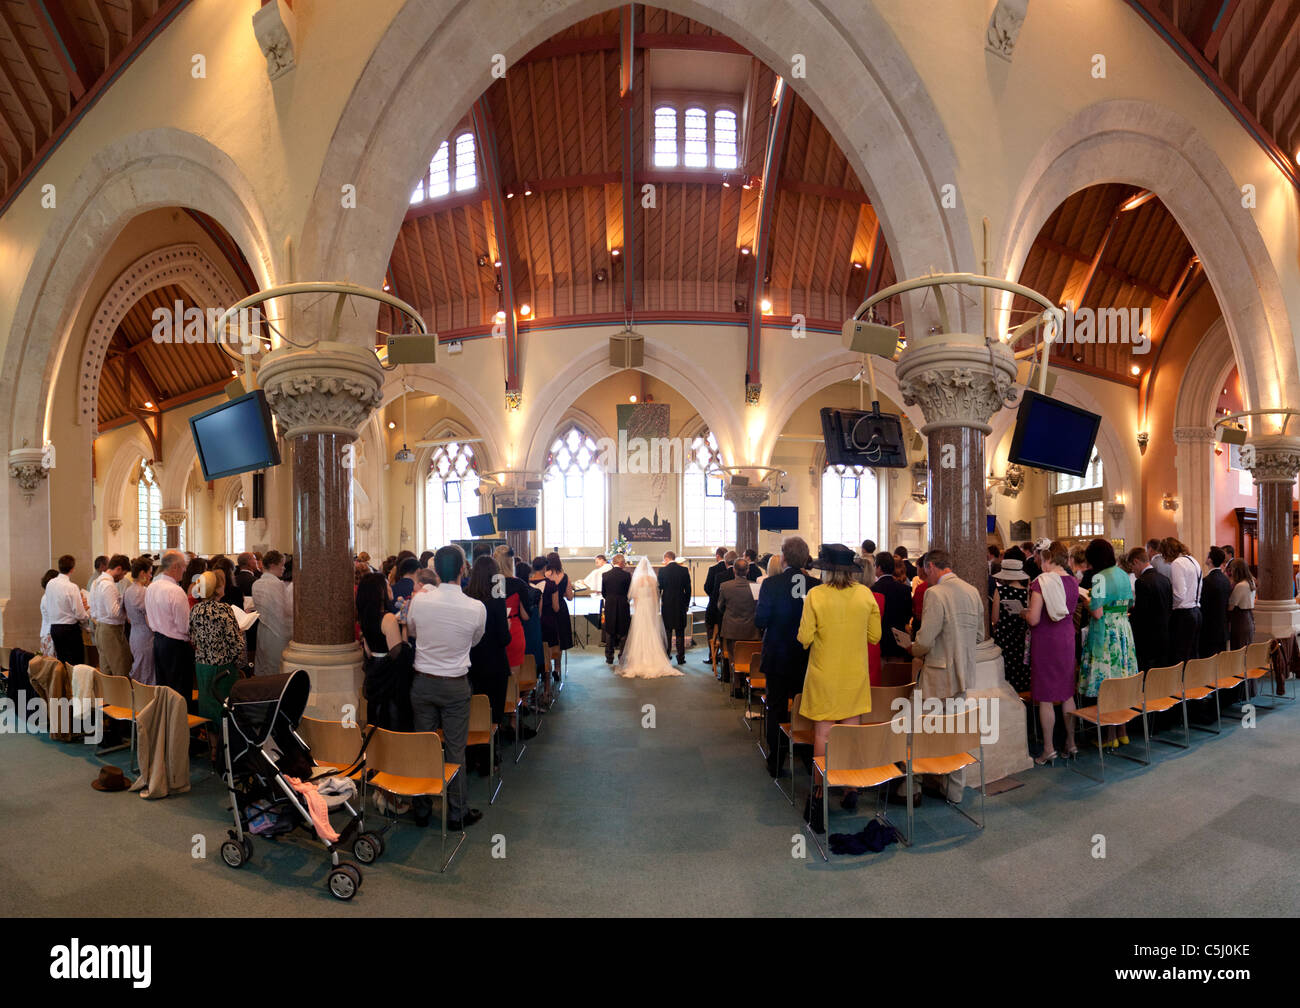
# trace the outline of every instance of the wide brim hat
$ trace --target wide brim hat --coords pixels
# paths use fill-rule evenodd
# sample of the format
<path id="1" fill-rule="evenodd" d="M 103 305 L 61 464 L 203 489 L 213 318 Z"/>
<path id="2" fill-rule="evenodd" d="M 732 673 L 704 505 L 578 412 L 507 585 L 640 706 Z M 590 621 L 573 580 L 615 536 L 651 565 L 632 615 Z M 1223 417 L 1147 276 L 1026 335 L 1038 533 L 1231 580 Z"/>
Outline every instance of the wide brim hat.
<path id="1" fill-rule="evenodd" d="M 106 792 L 118 792 L 127 790 L 131 785 L 120 768 L 107 766 L 100 769 L 97 779 L 93 781 L 91 786 L 96 790 Z"/>
<path id="2" fill-rule="evenodd" d="M 1014 559 L 1002 561 L 1001 569 L 992 575 L 995 579 L 1007 581 L 1028 581 L 1028 575 L 1024 572 L 1022 561 Z"/>
<path id="3" fill-rule="evenodd" d="M 832 571 L 836 570 L 859 571 L 863 569 L 861 562 L 857 560 L 853 550 L 842 544 L 821 544 L 817 559 L 810 565 L 814 569 Z"/>

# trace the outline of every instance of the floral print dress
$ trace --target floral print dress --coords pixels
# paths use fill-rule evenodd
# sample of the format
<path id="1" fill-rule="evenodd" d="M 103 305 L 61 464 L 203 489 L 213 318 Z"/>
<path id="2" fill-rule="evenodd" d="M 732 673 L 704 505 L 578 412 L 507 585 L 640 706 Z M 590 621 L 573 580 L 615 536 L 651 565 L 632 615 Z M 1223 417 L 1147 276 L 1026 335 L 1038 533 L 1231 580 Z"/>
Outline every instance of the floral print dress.
<path id="1" fill-rule="evenodd" d="M 1097 697 L 1101 683 L 1104 679 L 1135 675 L 1139 670 L 1131 625 L 1127 615 L 1134 598 L 1128 575 L 1116 565 L 1095 574 L 1091 586 L 1090 611 L 1102 610 L 1102 618 L 1089 622 L 1087 642 L 1084 648 L 1080 667 L 1079 692 L 1086 697 Z"/>

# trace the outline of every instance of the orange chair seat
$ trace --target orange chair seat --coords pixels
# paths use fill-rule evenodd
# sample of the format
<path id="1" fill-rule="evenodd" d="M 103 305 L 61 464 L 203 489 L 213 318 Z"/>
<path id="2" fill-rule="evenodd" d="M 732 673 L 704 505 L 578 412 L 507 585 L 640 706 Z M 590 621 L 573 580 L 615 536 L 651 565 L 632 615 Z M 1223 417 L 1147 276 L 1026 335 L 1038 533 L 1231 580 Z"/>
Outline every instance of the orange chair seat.
<path id="1" fill-rule="evenodd" d="M 949 774 L 978 763 L 978 759 L 967 753 L 962 753 L 949 756 L 913 759 L 913 773 L 930 774 Z"/>
<path id="2" fill-rule="evenodd" d="M 442 795 L 445 785 L 450 783 L 460 768 L 458 764 L 444 764 L 444 780 L 428 777 L 408 777 L 380 772 L 375 774 L 370 781 L 371 785 L 393 794 L 405 797 L 428 796 Z"/>
<path id="3" fill-rule="evenodd" d="M 490 731 L 471 731 L 467 733 L 466 745 L 488 745 L 497 733 L 497 726 L 494 725 Z"/>
<path id="4" fill-rule="evenodd" d="M 759 675 L 752 675 L 748 677 L 748 684 L 750 688 L 755 690 L 760 689 L 765 689 L 766 681 L 765 676 Z"/>
<path id="5" fill-rule="evenodd" d="M 187 728 L 191 730 L 198 726 L 210 723 L 208 718 L 203 717 L 196 715 L 187 715 Z"/>
<path id="6" fill-rule="evenodd" d="M 1182 697 L 1170 696 L 1158 698 L 1147 698 L 1146 703 L 1147 709 L 1149 713 L 1162 712 L 1170 709 L 1182 701 Z"/>
<path id="7" fill-rule="evenodd" d="M 1079 708 L 1073 713 L 1079 718 L 1090 723 L 1105 726 L 1112 726 L 1123 725 L 1140 716 L 1141 712 L 1130 708 L 1122 710 L 1099 713 L 1097 705 Z"/>
<path id="8" fill-rule="evenodd" d="M 1246 671 L 1245 678 L 1249 680 L 1253 680 L 1263 678 L 1268 676 L 1273 673 L 1271 668 L 1257 668 Z"/>
<path id="9" fill-rule="evenodd" d="M 798 730 L 792 732 L 790 724 L 785 724 L 780 726 L 781 732 L 789 739 L 792 746 L 801 744 L 806 745 L 812 745 L 814 741 L 813 730 Z"/>
<path id="10" fill-rule="evenodd" d="M 827 787 L 873 787 L 894 779 L 903 778 L 907 775 L 894 764 L 877 767 L 851 770 L 836 770 L 826 774 L 825 757 L 814 757 L 814 763 L 820 773 L 826 780 Z"/>
<path id="11" fill-rule="evenodd" d="M 1217 680 L 1212 683 L 1213 688 L 1223 690 L 1230 689 L 1241 685 L 1243 678 L 1235 676 L 1228 676 Z"/>
<path id="12" fill-rule="evenodd" d="M 104 716 L 114 720 L 133 720 L 133 713 L 129 708 L 113 705 L 105 704 L 102 709 Z"/>
<path id="13" fill-rule="evenodd" d="M 1214 687 L 1198 686 L 1185 690 L 1184 695 L 1185 699 L 1197 700 L 1206 698 L 1216 691 Z"/>

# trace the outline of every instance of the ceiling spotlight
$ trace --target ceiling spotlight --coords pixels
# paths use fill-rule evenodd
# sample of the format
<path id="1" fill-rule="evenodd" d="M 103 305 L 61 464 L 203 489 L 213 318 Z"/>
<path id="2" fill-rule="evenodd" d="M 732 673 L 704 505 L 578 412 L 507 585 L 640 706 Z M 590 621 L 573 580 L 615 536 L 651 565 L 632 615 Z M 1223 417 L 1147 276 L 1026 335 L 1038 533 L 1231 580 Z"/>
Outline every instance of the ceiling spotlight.
<path id="1" fill-rule="evenodd" d="M 506 319 L 506 313 L 502 310 L 498 310 L 495 315 L 495 321 L 498 323 L 503 323 Z"/>
<path id="2" fill-rule="evenodd" d="M 1130 211 L 1139 207 L 1153 198 L 1156 194 L 1149 190 L 1143 190 L 1134 195 L 1121 206 L 1121 212 Z"/>
<path id="3" fill-rule="evenodd" d="M 519 314 L 523 317 L 529 317 L 532 313 L 532 309 L 530 305 L 526 303 L 519 306 Z"/>
<path id="4" fill-rule="evenodd" d="M 387 425 L 388 429 L 391 430 L 395 429 L 396 425 L 395 421 L 390 420 Z"/>
<path id="5" fill-rule="evenodd" d="M 736 298 L 734 302 L 735 311 L 740 312 L 746 311 L 747 306 L 747 302 L 745 298 Z"/>
<path id="6" fill-rule="evenodd" d="M 505 199 L 513 199 L 515 194 L 512 190 L 505 193 Z"/>
<path id="7" fill-rule="evenodd" d="M 526 182 L 524 186 L 523 194 L 525 197 L 530 196 L 534 193 L 531 188 L 531 184 Z"/>
<path id="8" fill-rule="evenodd" d="M 390 284 L 386 280 L 383 285 L 383 292 L 390 292 L 391 290 Z"/>
<path id="9" fill-rule="evenodd" d="M 232 377 L 238 377 L 238 373 L 236 369 L 231 371 Z"/>
<path id="10" fill-rule="evenodd" d="M 503 293 L 503 282 L 499 279 L 495 281 L 494 288 L 497 293 Z"/>
<path id="11" fill-rule="evenodd" d="M 722 181 L 721 183 L 723 188 L 730 188 L 731 186 L 728 175 L 724 174 L 722 177 Z"/>
<path id="12" fill-rule="evenodd" d="M 494 260 L 493 264 L 495 268 L 499 269 L 502 265 L 502 262 L 499 258 Z"/>
<path id="13" fill-rule="evenodd" d="M 851 266 L 855 269 L 863 269 L 863 263 L 859 261 L 854 261 Z"/>
<path id="14" fill-rule="evenodd" d="M 621 252 L 621 248 L 613 248 L 610 252 L 611 256 L 616 257 L 620 256 Z"/>
<path id="15" fill-rule="evenodd" d="M 1141 369 L 1136 363 L 1130 367 L 1130 371 L 1131 375 L 1136 376 L 1141 373 Z"/>
<path id="16" fill-rule="evenodd" d="M 154 405 L 152 401 L 146 401 L 143 408 L 150 409 L 154 408 Z"/>
<path id="17" fill-rule="evenodd" d="M 770 300 L 766 298 L 763 298 L 760 303 L 761 311 L 765 314 L 771 313 L 772 308 L 772 304 Z"/>
<path id="18" fill-rule="evenodd" d="M 749 247 L 740 247 L 740 254 L 743 256 L 747 256 L 751 254 L 751 251 Z"/>
<path id="19" fill-rule="evenodd" d="M 629 396 L 629 403 L 637 403 L 637 396 L 634 394 Z"/>
<path id="20" fill-rule="evenodd" d="M 604 268 L 600 268 L 595 271 L 594 278 L 594 282 L 604 282 L 607 278 L 607 273 Z"/>
<path id="21" fill-rule="evenodd" d="M 1075 353 L 1072 357 L 1073 361 L 1077 363 L 1083 363 L 1083 353 Z"/>
<path id="22" fill-rule="evenodd" d="M 480 254 L 477 258 L 477 265 L 480 267 L 485 267 L 487 264 L 487 256 Z"/>

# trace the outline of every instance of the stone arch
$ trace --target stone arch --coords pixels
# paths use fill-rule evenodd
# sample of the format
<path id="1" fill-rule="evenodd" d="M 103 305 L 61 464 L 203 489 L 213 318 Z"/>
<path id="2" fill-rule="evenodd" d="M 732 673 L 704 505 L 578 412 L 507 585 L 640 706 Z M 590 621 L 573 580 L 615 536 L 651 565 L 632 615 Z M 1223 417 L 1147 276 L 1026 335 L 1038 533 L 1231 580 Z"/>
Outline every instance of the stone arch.
<path id="1" fill-rule="evenodd" d="M 217 220 L 242 248 L 260 284 L 271 285 L 276 274 L 276 257 L 266 222 L 250 184 L 230 156 L 201 137 L 173 128 L 158 128 L 123 137 L 94 154 L 69 192 L 61 195 L 59 207 L 37 250 L 23 287 L 5 350 L 4 374 L 7 379 L 0 387 L 0 422 L 8 421 L 10 447 L 42 444 L 51 432 L 54 382 L 71 341 L 70 326 L 107 248 L 129 220 L 149 210 L 176 205 L 200 210 Z"/>
<path id="2" fill-rule="evenodd" d="M 127 501 L 127 487 L 132 485 L 132 476 L 141 459 L 150 458 L 151 450 L 139 436 L 133 436 L 118 448 L 107 468 L 102 486 L 101 503 L 101 530 L 104 542 L 108 543 L 114 536 L 108 524 L 111 518 L 122 519 L 122 526 L 116 534 L 122 543 L 133 542 L 132 548 L 123 551 L 134 556 L 139 537 L 132 538 L 137 531 L 138 519 L 133 505 L 135 500 Z"/>
<path id="3" fill-rule="evenodd" d="M 130 265 L 115 279 L 94 313 L 83 350 L 78 376 L 79 423 L 93 427 L 98 415 L 98 391 L 104 363 L 109 346 L 123 318 L 140 298 L 151 291 L 167 285 L 178 285 L 202 308 L 230 306 L 240 299 L 220 270 L 196 243 L 178 243 L 152 251 Z"/>
<path id="4" fill-rule="evenodd" d="M 192 474 L 198 462 L 197 450 L 192 437 L 182 436 L 174 439 L 174 448 L 171 457 L 157 467 L 160 471 L 160 489 L 162 493 L 164 508 L 185 508 Z"/>
<path id="5" fill-rule="evenodd" d="M 412 183 L 427 166 L 440 141 L 491 82 L 491 65 L 484 59 L 480 74 L 464 73 L 465 52 L 502 53 L 508 64 L 568 25 L 609 8 L 609 0 L 563 0 L 543 5 L 507 0 L 478 0 L 473 5 L 446 1 L 403 4 L 376 46 L 340 117 L 324 159 L 304 234 L 303 263 L 306 273 L 376 284 L 382 279 L 409 200 Z M 957 157 L 942 120 L 909 57 L 874 4 L 854 5 L 852 32 L 826 5 L 784 0 L 762 4 L 739 0 L 667 0 L 666 7 L 724 32 L 773 67 L 788 67 L 792 53 L 818 53 L 806 66 L 806 77 L 788 81 L 824 123 L 846 155 L 880 215 L 883 231 L 901 277 L 928 270 L 975 270 L 976 258 L 959 187 L 955 212 L 941 207 L 941 185 L 958 177 Z M 338 198 L 343 185 L 353 185 L 368 205 L 364 213 L 343 212 Z M 924 332 L 920 299 L 908 299 L 909 321 Z M 432 113 L 426 96 L 440 95 Z"/>
<path id="6" fill-rule="evenodd" d="M 1240 206 L 1240 188 L 1219 157 L 1195 127 L 1170 110 L 1149 102 L 1116 99 L 1095 104 L 1079 112 L 1046 142 L 1028 166 L 1010 211 L 997 273 L 1012 279 L 1018 277 L 1031 245 L 1049 216 L 1069 196 L 1091 185 L 1122 181 L 1154 192 L 1173 215 L 1202 262 L 1225 319 L 1227 332 L 1241 372 L 1243 393 L 1249 408 L 1286 403 L 1287 390 L 1297 388 L 1297 359 L 1278 274 L 1252 216 Z"/>
<path id="7" fill-rule="evenodd" d="M 502 442 L 502 425 L 494 419 L 501 411 L 493 411 L 479 393 L 467 382 L 457 382 L 454 375 L 436 365 L 415 365 L 404 369 L 404 374 L 391 373 L 386 379 L 381 391 L 382 397 L 381 410 L 402 396 L 403 383 L 414 391 L 443 396 L 470 421 L 471 435 L 484 438 L 482 445 L 486 462 L 490 468 L 505 467 L 506 457 Z"/>

